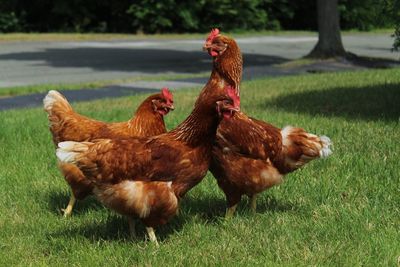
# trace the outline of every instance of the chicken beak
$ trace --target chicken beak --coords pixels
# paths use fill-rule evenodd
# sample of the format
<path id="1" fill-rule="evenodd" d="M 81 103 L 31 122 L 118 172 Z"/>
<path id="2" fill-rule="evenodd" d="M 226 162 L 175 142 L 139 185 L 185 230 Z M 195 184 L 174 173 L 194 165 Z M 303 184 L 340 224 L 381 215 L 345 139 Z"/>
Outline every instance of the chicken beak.
<path id="1" fill-rule="evenodd" d="M 238 107 L 233 107 L 235 108 L 230 108 L 230 111 L 233 112 L 239 112 L 240 110 L 240 108 Z"/>
<path id="2" fill-rule="evenodd" d="M 211 48 L 211 43 L 207 42 L 203 45 L 203 51 L 206 51 Z"/>
<path id="3" fill-rule="evenodd" d="M 173 111 L 175 108 L 173 105 L 170 105 L 168 108 Z"/>

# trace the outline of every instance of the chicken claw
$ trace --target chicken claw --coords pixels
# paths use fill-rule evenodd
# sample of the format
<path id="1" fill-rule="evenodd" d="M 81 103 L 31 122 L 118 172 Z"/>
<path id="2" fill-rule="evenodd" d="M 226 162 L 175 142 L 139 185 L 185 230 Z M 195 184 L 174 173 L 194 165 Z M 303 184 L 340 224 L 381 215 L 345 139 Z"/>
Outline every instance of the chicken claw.
<path id="1" fill-rule="evenodd" d="M 65 209 L 62 209 L 63 213 L 64 213 L 63 215 L 64 217 L 68 217 L 71 216 L 73 207 L 76 201 L 76 199 L 72 193 L 71 194 L 71 195 L 68 205 Z"/>
<path id="2" fill-rule="evenodd" d="M 225 215 L 225 219 L 229 219 L 232 218 L 236 210 L 237 206 L 237 204 L 234 205 L 228 208 Z"/>
<path id="3" fill-rule="evenodd" d="M 158 242 L 153 228 L 151 227 L 146 227 L 147 232 L 149 236 L 151 242 L 154 242 L 157 247 L 159 247 L 159 243 Z"/>

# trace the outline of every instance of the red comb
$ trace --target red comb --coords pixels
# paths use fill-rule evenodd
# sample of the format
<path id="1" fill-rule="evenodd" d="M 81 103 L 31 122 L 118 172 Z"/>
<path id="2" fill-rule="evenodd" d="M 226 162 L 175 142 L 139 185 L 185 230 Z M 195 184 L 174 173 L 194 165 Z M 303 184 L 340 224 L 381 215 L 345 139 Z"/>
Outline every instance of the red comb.
<path id="1" fill-rule="evenodd" d="M 214 28 L 214 30 L 213 28 L 208 36 L 206 41 L 209 42 L 210 40 L 210 42 L 218 35 L 219 35 L 220 32 L 218 28 Z"/>
<path id="2" fill-rule="evenodd" d="M 166 98 L 168 100 L 173 100 L 173 96 L 170 90 L 166 87 L 163 87 L 161 91 L 164 98 Z"/>
<path id="3" fill-rule="evenodd" d="M 234 107 L 235 107 L 239 108 L 240 106 L 240 98 L 236 92 L 235 88 L 229 85 L 228 85 L 224 88 L 226 88 L 228 96 L 233 100 Z"/>

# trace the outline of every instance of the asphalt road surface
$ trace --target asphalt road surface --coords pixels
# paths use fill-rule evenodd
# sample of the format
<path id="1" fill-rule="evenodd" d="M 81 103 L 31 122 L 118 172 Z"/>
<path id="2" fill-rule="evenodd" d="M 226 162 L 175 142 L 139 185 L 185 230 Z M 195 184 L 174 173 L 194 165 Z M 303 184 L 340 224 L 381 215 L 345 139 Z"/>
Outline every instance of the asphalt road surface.
<path id="1" fill-rule="evenodd" d="M 211 58 L 200 50 L 204 40 L 196 40 L 107 41 L 97 42 L 26 42 L 0 43 L 0 89 L 5 87 L 51 83 L 71 83 L 132 77 L 137 76 L 164 74 L 192 74 L 210 70 Z M 318 40 L 315 36 L 284 36 L 273 36 L 240 38 L 236 39 L 241 47 L 244 57 L 245 72 L 249 75 L 253 73 L 262 72 L 273 64 L 282 63 L 288 60 L 298 58 L 308 53 Z M 388 34 L 355 34 L 343 36 L 343 40 L 346 50 L 363 56 L 380 57 L 397 60 L 400 54 L 391 52 L 391 47 L 393 40 Z"/>

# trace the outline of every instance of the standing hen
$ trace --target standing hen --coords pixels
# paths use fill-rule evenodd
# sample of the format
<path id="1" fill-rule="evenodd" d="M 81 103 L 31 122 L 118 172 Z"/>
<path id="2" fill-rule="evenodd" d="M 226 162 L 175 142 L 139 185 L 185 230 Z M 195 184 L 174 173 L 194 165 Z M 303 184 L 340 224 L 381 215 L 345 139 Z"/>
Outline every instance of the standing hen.
<path id="1" fill-rule="evenodd" d="M 174 109 L 172 93 L 167 88 L 163 88 L 160 93 L 149 96 L 137 109 L 134 115 L 129 121 L 114 123 L 107 123 L 86 117 L 75 112 L 65 97 L 58 92 L 53 90 L 48 93 L 43 101 L 45 110 L 48 114 L 49 126 L 55 145 L 65 140 L 82 141 L 86 141 L 101 138 L 126 137 L 142 137 L 158 135 L 166 132 L 166 129 L 163 118 L 169 111 Z M 77 198 L 82 200 L 92 192 L 93 186 L 90 180 L 86 179 L 82 173 L 77 171 L 73 171 L 73 176 L 64 170 L 66 180 L 72 189 L 71 197 L 68 205 L 64 212 L 64 216 L 70 215 Z"/>
<path id="2" fill-rule="evenodd" d="M 228 86 L 225 73 L 221 73 L 219 66 L 214 64 L 210 79 L 199 95 L 192 112 L 179 126 L 170 132 L 149 138 L 131 138 L 125 139 L 119 138 L 80 143 L 74 142 L 62 142 L 58 144 L 57 155 L 62 170 L 71 172 L 70 167 L 82 173 L 94 183 L 94 192 L 98 199 L 107 206 L 116 211 L 129 217 L 137 217 L 142 220 L 152 241 L 157 242 L 153 227 L 166 223 L 177 211 L 178 201 L 188 191 L 200 182 L 206 174 L 211 160 L 212 149 L 217 127 L 221 117 L 228 119 L 237 109 L 229 95 L 236 95 L 237 91 Z M 230 47 L 221 43 L 220 53 L 237 53 L 236 47 Z M 208 40 L 219 33 L 212 31 L 209 36 Z M 218 64 L 226 65 L 223 56 Z M 236 65 L 241 69 L 241 64 Z"/>
<path id="3" fill-rule="evenodd" d="M 281 130 L 270 124 L 250 117 L 241 112 L 235 112 L 228 120 L 223 119 L 219 125 L 215 144 L 213 148 L 213 158 L 209 169 L 217 180 L 219 186 L 225 193 L 228 204 L 227 217 L 232 216 L 242 195 L 247 194 L 251 199 L 251 209 L 256 210 L 256 195 L 264 190 L 282 182 L 283 175 L 293 171 L 316 158 L 329 156 L 332 152 L 330 148 L 331 142 L 329 138 L 325 136 L 320 137 L 309 133 L 300 128 L 288 126 Z M 226 77 L 226 82 L 236 91 L 238 95 L 242 72 L 242 68 L 236 65 L 241 64 L 241 57 L 236 53 L 226 53 L 224 47 L 235 47 L 239 51 L 235 41 L 216 32 L 214 36 L 207 41 L 204 47 L 214 59 L 214 63 Z M 232 95 L 236 106 L 240 107 L 240 99 Z M 230 57 L 223 62 L 232 62 L 229 64 L 221 64 L 221 58 Z"/>
<path id="4" fill-rule="evenodd" d="M 218 129 L 216 145 L 213 150 L 213 159 L 210 170 L 217 180 L 219 186 L 225 193 L 228 204 L 227 217 L 231 217 L 234 213 L 242 195 L 248 195 L 251 199 L 251 210 L 256 211 L 256 198 L 257 194 L 273 186 L 281 183 L 284 175 L 296 170 L 312 160 L 329 156 L 332 152 L 330 148 L 331 142 L 328 137 L 311 134 L 300 128 L 289 126 L 280 129 L 262 121 L 251 118 L 241 112 L 237 112 L 228 120 L 223 120 Z"/>

